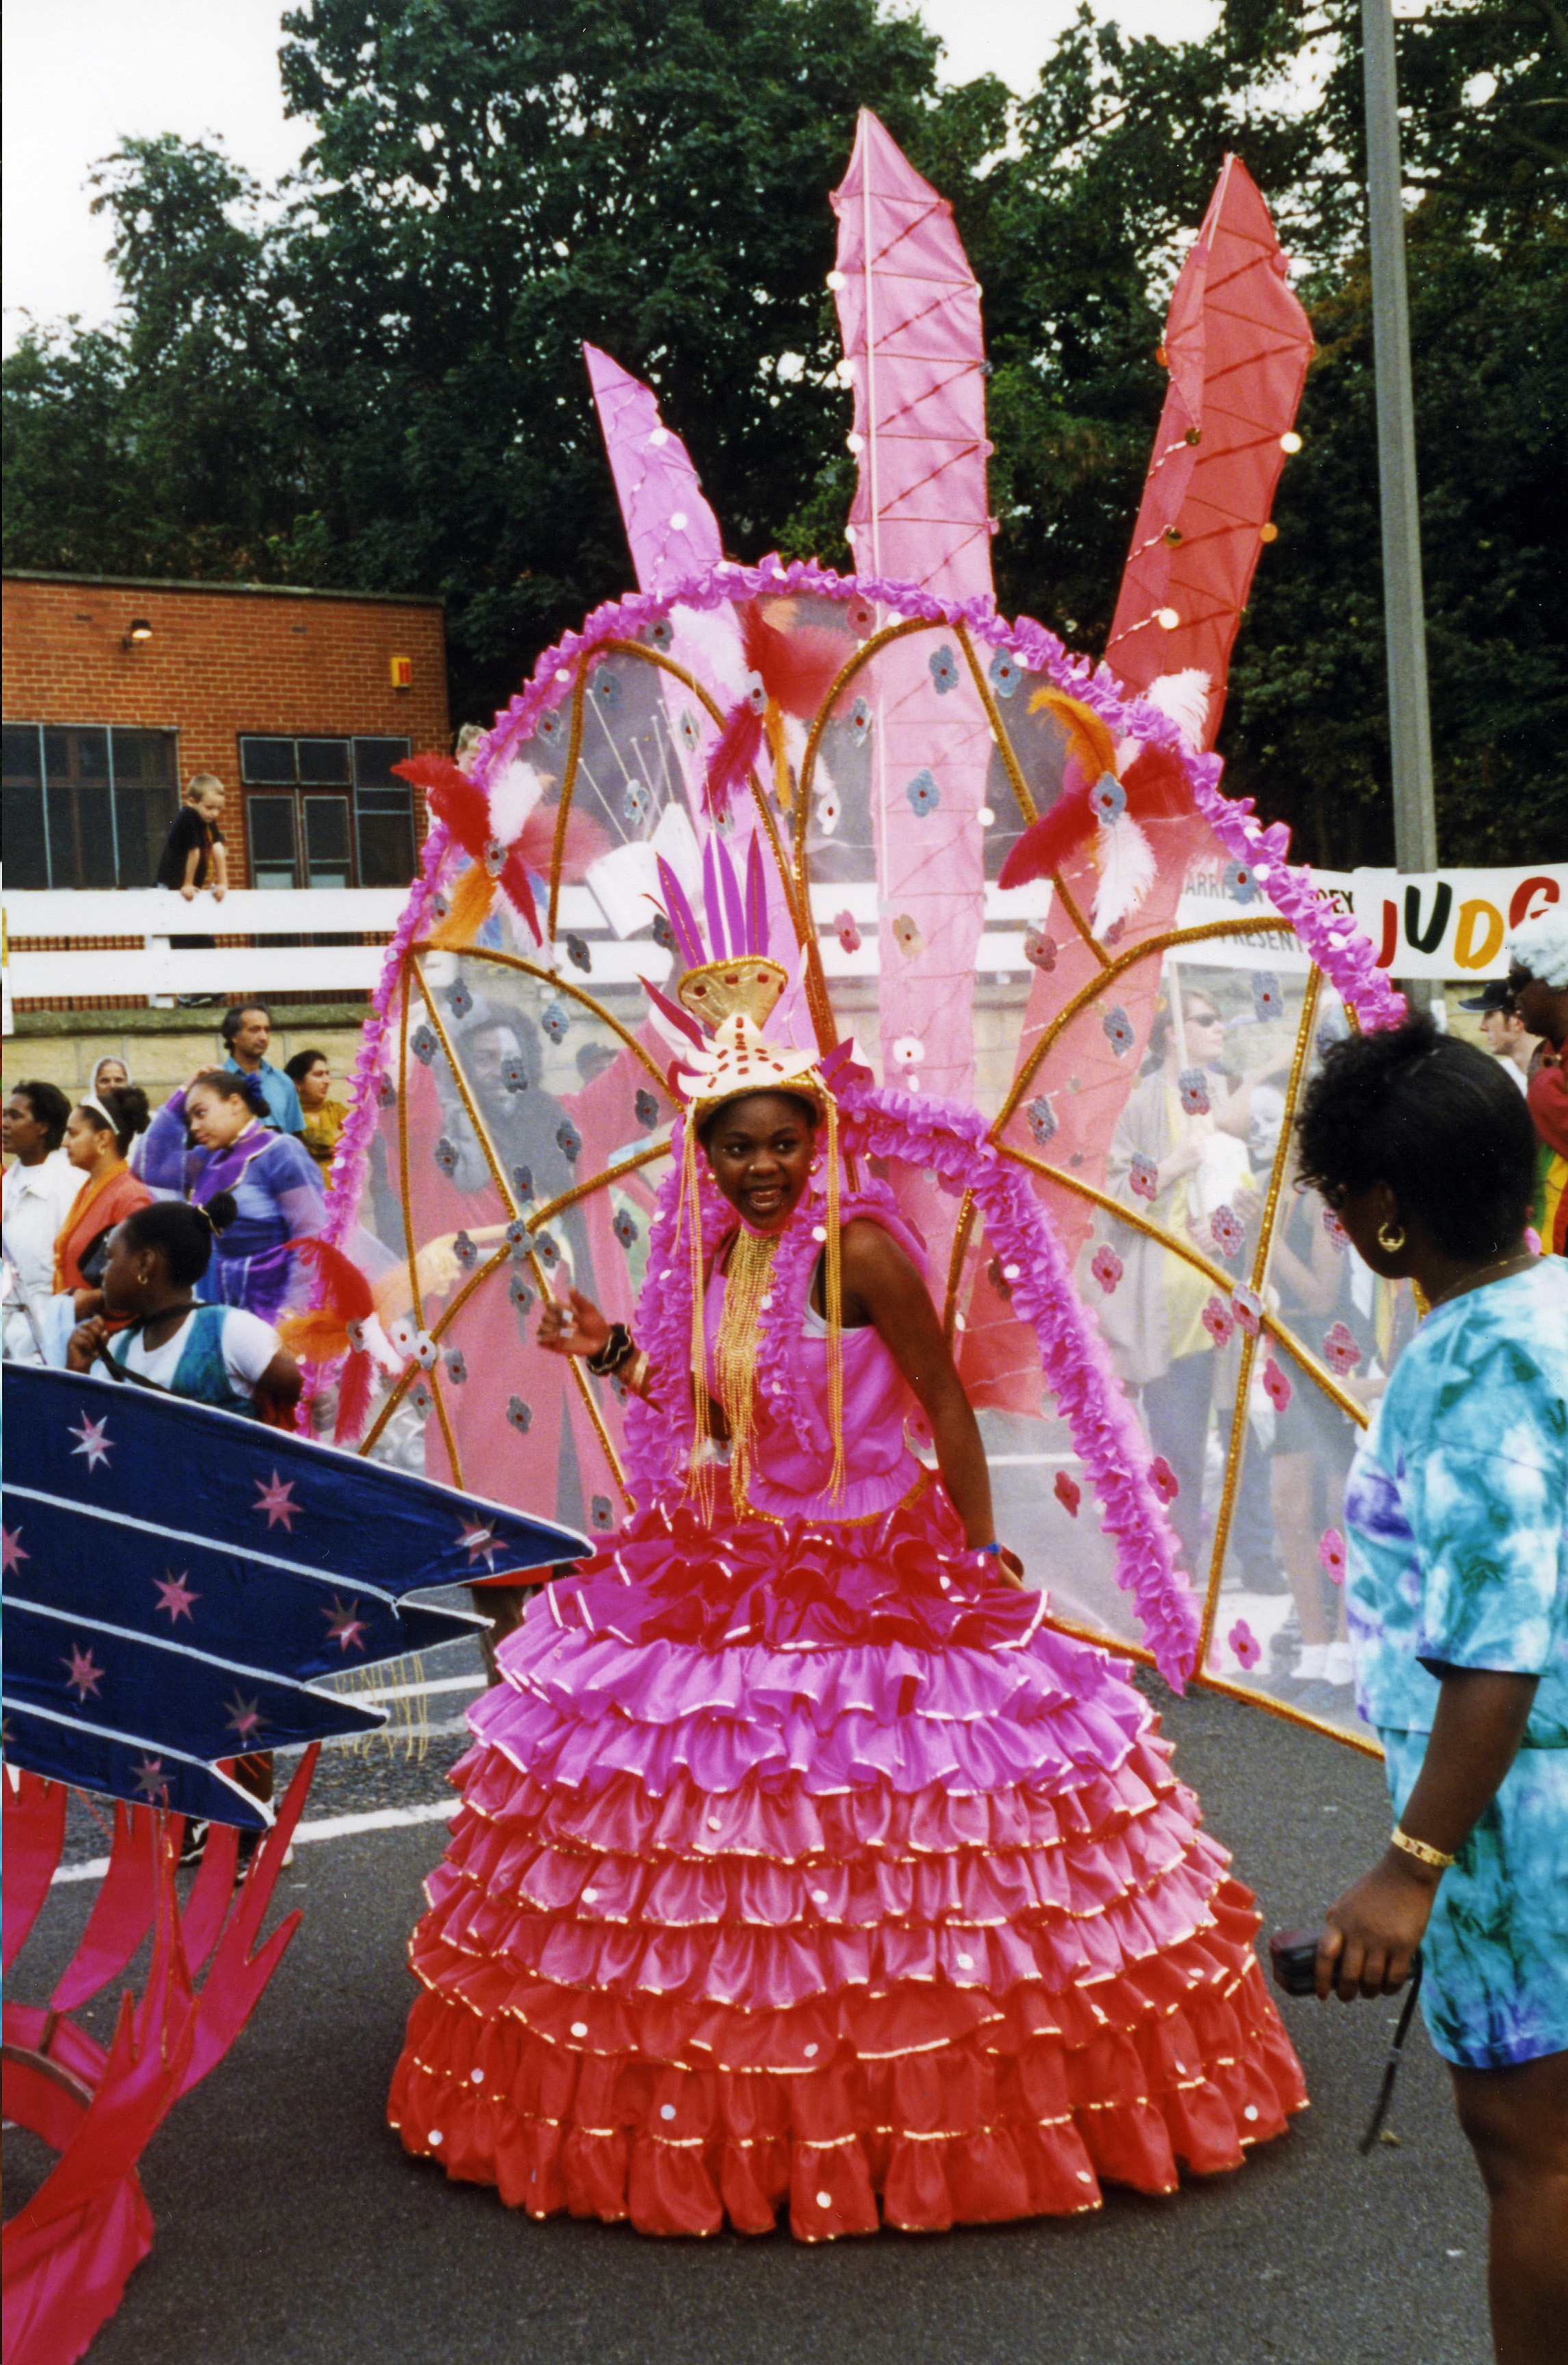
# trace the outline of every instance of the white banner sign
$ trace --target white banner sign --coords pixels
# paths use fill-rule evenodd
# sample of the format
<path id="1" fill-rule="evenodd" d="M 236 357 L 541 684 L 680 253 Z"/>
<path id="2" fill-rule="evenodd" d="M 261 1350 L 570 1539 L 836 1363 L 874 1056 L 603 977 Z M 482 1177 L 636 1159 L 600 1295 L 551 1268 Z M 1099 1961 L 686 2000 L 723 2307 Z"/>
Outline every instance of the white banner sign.
<path id="1" fill-rule="evenodd" d="M 1568 896 L 1568 864 L 1541 864 L 1496 869 L 1445 869 L 1415 875 L 1366 868 L 1349 874 L 1314 873 L 1315 884 L 1330 893 L 1342 909 L 1348 902 L 1360 927 L 1376 947 L 1379 967 L 1395 977 L 1482 980 L 1505 977 L 1509 968 L 1504 943 L 1510 930 Z"/>
<path id="2" fill-rule="evenodd" d="M 1507 975 L 1506 935 L 1550 905 L 1568 900 L 1568 864 L 1542 864 L 1493 869 L 1454 869 L 1417 874 L 1370 869 L 1348 872 L 1314 871 L 1314 886 L 1337 910 L 1350 911 L 1376 950 L 1379 966 L 1394 978 L 1483 981 Z M 1256 916 L 1264 906 L 1257 900 L 1246 905 L 1215 879 L 1205 893 L 1203 886 L 1182 896 L 1178 924 L 1186 928 L 1233 916 Z M 1282 929 L 1280 935 L 1249 937 L 1247 959 L 1294 973 L 1308 966 L 1304 949 Z M 1237 947 L 1217 943 L 1181 948 L 1182 964 L 1226 966 L 1238 961 Z"/>

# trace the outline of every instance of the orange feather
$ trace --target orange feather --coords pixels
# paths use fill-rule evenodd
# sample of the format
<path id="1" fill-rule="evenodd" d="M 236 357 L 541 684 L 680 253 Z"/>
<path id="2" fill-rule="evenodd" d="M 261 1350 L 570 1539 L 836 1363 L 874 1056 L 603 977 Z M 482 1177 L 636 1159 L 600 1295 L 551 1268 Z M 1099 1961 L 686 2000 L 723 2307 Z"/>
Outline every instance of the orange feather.
<path id="1" fill-rule="evenodd" d="M 1054 690 L 1039 690 L 1030 701 L 1029 712 L 1050 712 L 1068 732 L 1070 756 L 1076 759 L 1086 781 L 1092 783 L 1106 773 L 1118 778 L 1114 739 L 1105 723 L 1088 705 Z"/>

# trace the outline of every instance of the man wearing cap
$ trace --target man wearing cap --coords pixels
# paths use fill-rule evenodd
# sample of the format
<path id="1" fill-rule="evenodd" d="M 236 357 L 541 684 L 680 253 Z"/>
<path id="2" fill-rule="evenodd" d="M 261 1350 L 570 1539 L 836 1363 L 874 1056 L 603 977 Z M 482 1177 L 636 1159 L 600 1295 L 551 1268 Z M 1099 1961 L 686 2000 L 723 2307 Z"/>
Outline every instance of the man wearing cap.
<path id="1" fill-rule="evenodd" d="M 1528 1095 L 1532 1059 L 1539 1042 L 1525 1026 L 1515 1007 L 1513 988 L 1506 979 L 1490 981 L 1477 995 L 1461 999 L 1460 1008 L 1479 1014 L 1479 1033 L 1488 1050 L 1497 1059 L 1522 1094 Z"/>
<path id="2" fill-rule="evenodd" d="M 1563 1063 L 1568 1051 L 1568 907 L 1552 905 L 1512 932 L 1506 944 L 1510 964 L 1506 985 L 1525 1030 L 1541 1036 L 1551 1048 L 1538 1062 L 1528 1086 L 1528 1105 L 1539 1137 L 1551 1160 L 1544 1174 L 1540 1228 L 1543 1243 L 1558 1255 L 1568 1255 L 1568 1073 Z"/>

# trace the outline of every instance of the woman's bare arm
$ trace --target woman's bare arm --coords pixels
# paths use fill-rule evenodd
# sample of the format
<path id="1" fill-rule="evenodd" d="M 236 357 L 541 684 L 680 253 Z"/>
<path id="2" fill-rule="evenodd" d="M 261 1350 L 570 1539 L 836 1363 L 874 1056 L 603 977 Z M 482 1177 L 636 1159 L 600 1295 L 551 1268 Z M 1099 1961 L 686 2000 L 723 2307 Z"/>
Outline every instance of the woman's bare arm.
<path id="1" fill-rule="evenodd" d="M 843 1235 L 844 1318 L 848 1327 L 874 1326 L 929 1420 L 944 1486 L 963 1523 L 967 1543 L 977 1549 L 996 1540 L 989 1473 L 976 1419 L 923 1278 L 904 1251 L 880 1226 L 863 1218 L 846 1224 Z M 1012 1568 L 998 1573 L 1014 1577 Z"/>
<path id="2" fill-rule="evenodd" d="M 1446 1667 L 1423 1766 L 1399 1821 L 1403 1831 L 1446 1855 L 1456 1855 L 1479 1817 L 1492 1801 L 1517 1754 L 1538 1686 L 1538 1676 L 1488 1670 Z M 1320 2000 L 1334 1991 L 1343 2001 L 1396 1991 L 1408 1976 L 1412 1954 L 1425 1931 L 1441 1874 L 1391 1844 L 1376 1865 L 1329 1909 L 1317 1947 L 1316 1989 Z"/>

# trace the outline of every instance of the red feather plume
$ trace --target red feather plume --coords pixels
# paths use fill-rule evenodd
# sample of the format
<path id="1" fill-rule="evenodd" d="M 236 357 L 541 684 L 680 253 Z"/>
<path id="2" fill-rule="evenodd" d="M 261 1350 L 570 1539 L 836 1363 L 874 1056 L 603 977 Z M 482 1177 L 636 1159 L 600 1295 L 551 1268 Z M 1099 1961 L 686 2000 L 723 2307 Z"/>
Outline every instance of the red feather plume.
<path id="1" fill-rule="evenodd" d="M 316 1266 L 321 1303 L 312 1313 L 289 1317 L 280 1328 L 286 1343 L 295 1351 L 320 1361 L 347 1351 L 338 1376 L 338 1407 L 333 1433 L 334 1443 L 353 1443 L 362 1432 L 373 1400 L 375 1364 L 371 1354 L 350 1346 L 347 1325 L 369 1318 L 376 1310 L 368 1277 L 343 1252 L 321 1238 L 299 1239 L 290 1244 L 302 1260 Z"/>
<path id="2" fill-rule="evenodd" d="M 493 836 L 488 801 L 483 791 L 449 757 L 429 755 L 405 759 L 393 769 L 424 790 L 431 808 L 474 862 L 483 865 Z M 513 847 L 496 880 L 497 887 L 542 944 L 543 937 L 522 853 Z"/>
<path id="3" fill-rule="evenodd" d="M 999 884 L 1005 890 L 1055 874 L 1098 825 L 1090 800 L 1090 786 L 1074 766 L 1070 768 L 1068 783 L 1050 808 L 1024 832 L 1009 854 L 1000 874 Z"/>
<path id="4" fill-rule="evenodd" d="M 482 861 L 491 833 L 487 801 L 480 789 L 450 758 L 436 755 L 423 755 L 402 760 L 392 768 L 424 791 L 431 810 L 443 823 L 473 859 Z"/>
<path id="5" fill-rule="evenodd" d="M 369 1279 L 345 1253 L 321 1238 L 302 1238 L 288 1244 L 302 1260 L 316 1266 L 320 1287 L 320 1303 L 346 1327 L 350 1322 L 365 1320 L 376 1310 Z"/>
<path id="6" fill-rule="evenodd" d="M 709 760 L 703 789 L 704 811 L 711 819 L 720 820 L 728 813 L 732 791 L 740 792 L 761 751 L 764 728 L 762 717 L 745 701 L 730 711 Z"/>
<path id="7" fill-rule="evenodd" d="M 334 1444 L 350 1444 L 357 1441 L 364 1429 L 373 1402 L 375 1361 L 367 1351 L 353 1351 L 347 1357 L 338 1377 L 338 1407 L 333 1431 Z"/>
<path id="8" fill-rule="evenodd" d="M 1147 744 L 1121 779 L 1128 799 L 1128 812 L 1142 822 L 1190 814 L 1195 810 L 1193 790 L 1180 757 L 1166 747 Z"/>
<path id="9" fill-rule="evenodd" d="M 803 720 L 814 716 L 850 652 L 843 638 L 820 627 L 802 627 L 783 633 L 767 622 L 756 600 L 738 609 L 746 664 L 761 677 L 769 699 L 779 708 Z"/>

